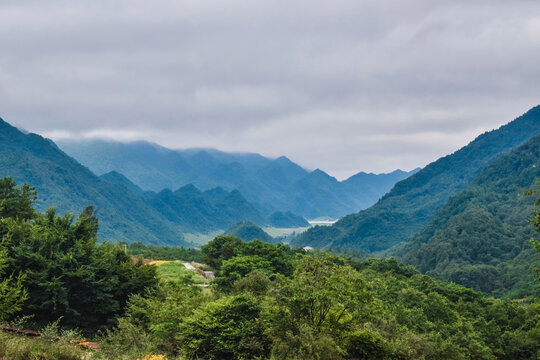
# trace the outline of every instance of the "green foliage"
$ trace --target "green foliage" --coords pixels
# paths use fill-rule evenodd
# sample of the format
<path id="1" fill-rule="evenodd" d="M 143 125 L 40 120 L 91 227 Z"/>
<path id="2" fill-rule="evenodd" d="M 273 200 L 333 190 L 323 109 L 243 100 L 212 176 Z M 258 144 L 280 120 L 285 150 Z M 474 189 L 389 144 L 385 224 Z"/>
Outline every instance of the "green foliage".
<path id="1" fill-rule="evenodd" d="M 0 119 L 0 177 L 10 176 L 19 183 L 28 183 L 35 186 L 40 196 L 40 201 L 35 204 L 38 211 L 44 211 L 55 205 L 59 214 L 72 213 L 81 213 L 90 203 L 99 209 L 100 220 L 99 239 L 115 242 L 120 241 L 130 242 L 143 241 L 147 243 L 185 245 L 179 226 L 172 223 L 156 210 L 143 198 L 133 193 L 123 186 L 110 184 L 104 181 L 61 151 L 51 141 L 34 134 L 25 134 Z"/>
<path id="2" fill-rule="evenodd" d="M 468 145 L 457 151 L 430 164 L 417 173 L 398 183 L 373 206 L 358 213 L 346 216 L 331 227 L 316 227 L 305 232 L 290 244 L 297 246 L 310 246 L 324 249 L 345 248 L 358 249 L 368 252 L 382 251 L 407 240 L 429 223 L 437 211 L 447 204 L 448 199 L 466 187 L 480 172 L 483 168 L 502 155 L 526 142 L 540 132 L 540 105 L 508 124 L 498 129 L 481 135 Z"/>
<path id="3" fill-rule="evenodd" d="M 272 160 L 257 154 L 239 154 L 225 153 L 215 150 L 185 151 L 171 150 L 146 142 L 122 143 L 96 140 L 84 142 L 60 141 L 58 146 L 97 174 L 104 174 L 114 170 L 125 175 L 143 189 L 159 192 L 164 189 L 173 189 L 190 184 L 202 190 L 218 188 L 229 189 L 238 189 L 243 196 L 260 211 L 269 214 L 278 210 L 286 209 L 306 217 L 330 216 L 336 218 L 369 206 L 375 202 L 398 181 L 411 174 L 400 170 L 389 174 L 370 174 L 360 173 L 344 181 L 340 182 L 319 170 L 310 173 L 285 157 Z M 279 215 L 269 220 L 285 227 L 307 226 L 304 221 L 295 216 L 291 217 L 285 213 L 285 218 Z M 253 216 L 253 211 L 250 217 L 243 216 L 233 217 L 237 220 L 226 224 L 222 229 L 242 220 L 248 220 L 261 225 Z M 125 179 L 120 179 L 117 173 L 112 176 L 104 176 L 107 180 L 126 185 Z M 226 209 L 241 209 L 232 205 L 232 197 L 223 203 Z M 127 184 L 127 188 L 133 188 L 134 184 Z M 190 208 L 191 212 L 198 208 Z M 188 216 L 195 215 L 187 212 Z"/>
<path id="4" fill-rule="evenodd" d="M 444 207 L 438 211 L 429 224 L 406 244 L 394 251 L 405 262 L 416 266 L 420 271 L 440 279 L 452 281 L 497 297 L 505 296 L 517 297 L 540 296 L 540 284 L 535 280 L 533 268 L 540 266 L 540 255 L 534 253 L 529 241 L 534 234 L 526 219 L 530 216 L 534 203 L 534 198 L 524 195 L 523 189 L 530 189 L 540 176 L 540 168 L 536 166 L 540 161 L 540 134 L 523 145 L 498 159 L 484 169 L 463 191 L 452 197 Z"/>
<path id="5" fill-rule="evenodd" d="M 23 287 L 23 277 L 19 275 L 15 277 L 13 275 L 5 276 L 5 270 L 7 258 L 6 259 L 7 249 L 0 245 L 0 322 L 7 320 L 12 315 L 20 311 L 23 303 L 27 299 L 27 294 Z"/>
<path id="6" fill-rule="evenodd" d="M 222 235 L 224 236 L 218 236 L 213 240 L 208 243 L 201 248 L 204 260 L 206 264 L 215 269 L 220 270 L 222 262 L 240 254 L 242 247 L 244 246 L 242 240 L 236 237 Z"/>
<path id="7" fill-rule="evenodd" d="M 238 295 L 217 300 L 206 305 L 195 311 L 193 315 L 187 318 L 181 326 L 179 337 L 183 351 L 188 359 L 217 359 L 221 360 L 234 359 L 257 359 L 266 358 L 270 347 L 270 340 L 264 333 L 264 326 L 261 319 L 261 304 L 254 298 L 248 295 Z"/>
<path id="8" fill-rule="evenodd" d="M 367 283 L 360 277 L 358 272 L 348 265 L 336 264 L 336 259 L 323 254 L 312 256 L 307 256 L 300 260 L 292 279 L 280 278 L 268 317 L 270 325 L 269 333 L 274 341 L 273 355 L 278 358 L 290 358 L 299 359 L 303 357 L 327 359 L 338 358 L 344 351 L 339 345 L 342 333 L 353 328 L 355 324 L 367 319 L 376 306 L 370 288 L 373 284 Z"/>
<path id="9" fill-rule="evenodd" d="M 33 314 L 40 323 L 50 323 L 62 317 L 65 326 L 87 328 L 92 329 L 111 326 L 114 322 L 115 316 L 122 312 L 130 294 L 144 292 L 146 288 L 154 286 L 156 282 L 155 270 L 140 263 L 134 264 L 121 247 L 108 244 L 97 244 L 98 221 L 93 208 L 88 206 L 76 220 L 72 215 L 57 216 L 54 207 L 43 214 L 38 213 L 32 214 L 33 219 L 29 220 L 15 212 L 8 213 L 11 217 L 0 218 L 0 233 L 3 234 L 0 262 L 5 266 L 4 273 L 18 275 L 18 282 L 6 288 L 5 284 L 13 283 L 12 275 L 3 276 L 0 291 L 12 293 L 1 301 L 13 302 L 12 313 L 20 308 L 23 314 Z M 9 193 L 16 197 L 21 204 L 25 202 L 20 193 L 32 200 L 36 194 L 30 191 L 24 192 L 13 191 Z M 20 301 L 24 293 L 28 294 L 26 301 L 21 306 Z M 30 214 L 26 207 L 19 207 L 23 214 Z M 2 315 L 10 315 L 3 310 Z M 20 289 L 23 284 L 24 292 Z"/>
<path id="10" fill-rule="evenodd" d="M 202 253 L 199 249 L 170 246 L 158 246 L 146 244 L 139 242 L 128 244 L 127 249 L 129 255 L 145 259 L 164 260 L 182 260 L 188 262 L 204 262 Z"/>
<path id="11" fill-rule="evenodd" d="M 359 330 L 349 334 L 346 338 L 345 343 L 345 347 L 348 355 L 354 358 L 370 360 L 377 360 L 392 359 L 395 351 L 383 338 L 380 333 L 369 330 Z"/>
<path id="12" fill-rule="evenodd" d="M 228 292 L 232 289 L 232 285 L 237 281 L 254 271 L 257 271 L 265 273 L 271 273 L 273 270 L 269 261 L 257 255 L 241 256 L 237 256 L 223 262 L 218 277 L 214 280 L 222 291 Z"/>
<path id="13" fill-rule="evenodd" d="M 151 292 L 150 296 L 144 296 L 138 295 L 132 296 L 128 304 L 126 314 L 126 320 L 143 329 L 151 340 L 154 349 L 174 354 L 177 352 L 179 347 L 177 337 L 181 324 L 185 321 L 186 317 L 190 316 L 196 308 L 207 302 L 207 296 L 202 292 L 200 287 L 194 285 L 192 278 L 188 275 L 174 280 L 162 280 L 154 291 Z"/>
<path id="14" fill-rule="evenodd" d="M 223 256 L 229 258 L 222 261 L 215 281 L 221 291 L 230 292 L 234 283 L 254 271 L 265 273 L 267 275 L 274 273 L 282 274 L 286 276 L 291 276 L 294 268 L 294 251 L 287 246 L 280 244 L 276 246 L 257 240 L 247 243 L 237 241 L 237 238 L 229 238 L 223 250 L 230 254 L 235 253 L 235 256 Z M 233 252 L 228 245 L 236 244 Z M 203 246 L 203 253 L 207 250 Z M 223 240 L 220 238 L 218 242 Z"/>
<path id="15" fill-rule="evenodd" d="M 202 247 L 203 256 L 206 264 L 217 270 L 221 269 L 223 261 L 228 260 L 236 256 L 243 255 L 248 256 L 255 255 L 263 258 L 267 260 L 271 263 L 270 271 L 280 273 L 288 276 L 292 274 L 293 270 L 293 262 L 296 254 L 301 251 L 297 249 L 292 249 L 288 246 L 283 244 L 274 245 L 255 240 L 247 243 L 236 237 L 228 235 L 217 236 L 217 237 Z"/>
<path id="16" fill-rule="evenodd" d="M 257 239 L 267 243 L 276 243 L 275 239 L 265 232 L 258 226 L 248 221 L 243 221 L 235 224 L 225 231 L 224 235 L 230 235 L 235 236 L 241 239 L 246 242 L 249 242 Z"/>
<path id="17" fill-rule="evenodd" d="M 32 359 L 55 360 L 80 360 L 85 352 L 78 346 L 70 343 L 62 339 L 52 341 L 39 338 L 33 339 L 4 333 L 0 332 L 0 358 L 12 360 L 25 360 Z"/>
<path id="18" fill-rule="evenodd" d="M 96 245 L 97 220 L 89 207 L 75 222 L 72 216 L 57 217 L 53 208 L 43 215 L 39 214 L 33 222 L 21 222 L 11 219 L 6 222 L 7 232 L 4 238 L 8 244 L 9 270 L 24 275 L 24 287 L 28 292 L 28 298 L 23 307 L 23 314 L 35 314 L 41 321 L 50 322 L 62 317 L 65 325 L 86 328 L 108 327 L 114 322 L 114 316 L 121 312 L 130 294 L 143 292 L 145 288 L 155 284 L 155 271 L 150 267 L 134 264 L 121 247 L 108 244 Z"/>
<path id="19" fill-rule="evenodd" d="M 163 279 L 157 288 L 145 296 L 137 295 L 131 297 L 126 314 L 115 330 L 109 332 L 102 341 L 110 358 L 127 358 L 150 352 L 166 353 L 169 358 L 180 356 L 189 359 L 407 359 L 441 360 L 445 359 L 537 359 L 540 336 L 540 304 L 486 298 L 482 294 L 458 285 L 438 281 L 394 260 L 370 259 L 362 262 L 322 253 L 299 255 L 289 249 L 293 262 L 294 272 L 288 277 L 281 274 L 268 275 L 273 266 L 271 261 L 261 255 L 284 247 L 258 242 L 245 243 L 222 237 L 209 247 L 216 249 L 218 244 L 229 253 L 228 259 L 221 260 L 221 271 L 228 275 L 237 272 L 241 276 L 231 285 L 231 295 L 205 290 L 193 285 L 191 276 L 179 277 L 174 281 Z M 222 253 L 215 251 L 223 259 Z"/>
<path id="20" fill-rule="evenodd" d="M 127 318 L 120 318 L 117 325 L 112 329 L 107 329 L 100 339 L 100 350 L 97 358 L 108 359 L 136 359 L 143 358 L 147 354 L 153 351 L 155 347 L 149 335 L 144 328 Z"/>
<path id="21" fill-rule="evenodd" d="M 16 187 L 16 182 L 10 177 L 0 178 L 0 218 L 18 218 L 22 220 L 30 220 L 34 215 L 34 211 L 33 206 L 37 198 L 35 188 L 25 183 L 21 187 Z"/>

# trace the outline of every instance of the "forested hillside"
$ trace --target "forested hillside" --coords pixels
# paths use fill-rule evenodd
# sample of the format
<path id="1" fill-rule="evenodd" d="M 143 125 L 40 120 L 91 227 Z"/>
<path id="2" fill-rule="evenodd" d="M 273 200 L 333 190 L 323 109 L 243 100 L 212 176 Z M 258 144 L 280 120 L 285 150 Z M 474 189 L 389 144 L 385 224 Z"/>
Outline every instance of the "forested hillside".
<path id="1" fill-rule="evenodd" d="M 216 188 L 202 192 L 190 184 L 175 191 L 165 190 L 159 193 L 144 191 L 119 172 L 111 172 L 98 177 L 57 148 L 52 142 L 35 134 L 24 134 L 0 119 L 0 176 L 11 176 L 17 182 L 21 183 L 25 182 L 35 184 L 40 196 L 36 206 L 38 210 L 45 210 L 51 206 L 55 206 L 58 213 L 78 213 L 91 204 L 98 212 L 101 224 L 99 238 L 110 241 L 141 242 L 149 244 L 162 244 L 191 245 L 184 241 L 183 234 L 190 233 L 206 233 L 218 230 L 223 230 L 238 222 L 248 220 L 260 225 L 267 225 L 269 220 L 264 216 L 237 191 L 227 191 L 221 188 Z"/>
<path id="2" fill-rule="evenodd" d="M 440 279 L 451 281 L 497 296 L 525 297 L 533 295 L 540 296 L 540 284 L 534 275 L 534 268 L 540 266 L 540 255 L 534 252 L 530 240 L 533 235 L 533 228 L 526 221 L 530 216 L 535 200 L 532 196 L 527 196 L 523 191 L 534 188 L 536 180 L 540 178 L 540 135 L 538 135 L 509 154 L 502 156 L 482 171 L 464 190 L 452 197 L 444 207 L 438 211 L 427 226 L 399 249 L 389 251 L 399 256 L 405 262 L 413 265 L 423 272 Z"/>
<path id="3" fill-rule="evenodd" d="M 98 220 L 90 207 L 77 216 L 58 216 L 52 211 L 36 214 L 32 208 L 36 193 L 27 185 L 16 187 L 11 179 L 1 179 L 0 185 L 0 292 L 0 321 L 9 323 L 8 329 L 18 332 L 17 323 L 40 330 L 31 339 L 15 334 L 0 333 L 0 356 L 10 359 L 51 359 L 79 360 L 83 358 L 132 360 L 137 359 L 286 359 L 299 360 L 382 359 L 425 360 L 460 359 L 536 359 L 539 354 L 540 310 L 537 302 L 493 299 L 459 285 L 442 282 L 418 273 L 413 267 L 401 265 L 393 259 L 357 261 L 319 252 L 306 252 L 282 244 L 274 245 L 257 241 L 245 242 L 233 236 L 218 236 L 199 251 L 166 248 L 164 253 L 157 248 L 140 244 L 130 246 L 129 251 L 167 257 L 176 260 L 178 255 L 204 261 L 206 269 L 212 269 L 217 277 L 211 283 L 176 261 L 159 261 L 154 265 L 144 265 L 142 260 L 131 260 L 121 246 L 97 243 Z"/>
<path id="4" fill-rule="evenodd" d="M 152 192 L 146 194 L 145 199 L 159 212 L 172 222 L 181 225 L 183 229 L 193 232 L 204 233 L 215 230 L 225 229 L 240 221 L 251 221 L 259 225 L 263 225 L 267 224 L 267 220 L 241 195 L 239 191 L 235 190 L 230 192 L 221 188 L 217 188 L 205 191 L 201 191 L 192 185 L 187 185 L 175 191 L 164 190 L 156 194 Z"/>
<path id="5" fill-rule="evenodd" d="M 404 241 L 427 225 L 437 211 L 444 206 L 450 197 L 465 188 L 484 167 L 499 157 L 525 142 L 540 132 L 540 105 L 508 124 L 498 129 L 481 135 L 468 145 L 457 151 L 430 164 L 414 175 L 396 184 L 392 190 L 370 208 L 345 217 L 331 227 L 315 227 L 302 234 L 292 242 L 297 246 L 310 246 L 319 248 L 340 250 L 355 249 L 371 252 L 385 250 L 396 244 Z"/>
<path id="6" fill-rule="evenodd" d="M 252 223 L 247 221 L 239 222 L 240 223 L 235 224 L 225 231 L 224 235 L 231 235 L 239 238 L 247 242 L 252 241 L 256 239 L 268 243 L 276 243 L 273 237 L 268 234 L 263 230 L 259 227 Z"/>
<path id="7" fill-rule="evenodd" d="M 160 191 L 166 188 L 175 190 L 190 183 L 203 191 L 217 187 L 221 187 L 229 191 L 237 188 L 265 217 L 277 211 L 288 211 L 310 218 L 325 216 L 337 218 L 370 206 L 391 189 L 395 183 L 407 177 L 416 171 L 408 172 L 397 170 L 388 174 L 373 174 L 359 173 L 343 181 L 339 181 L 320 170 L 310 172 L 283 156 L 276 159 L 269 159 L 257 154 L 226 153 L 211 149 L 171 150 L 158 145 L 145 142 L 123 143 L 97 140 L 87 141 L 58 141 L 61 148 L 97 174 L 102 174 L 115 171 L 124 175 L 144 190 Z"/>
<path id="8" fill-rule="evenodd" d="M 161 244 L 167 243 L 181 245 L 185 244 L 180 227 L 170 222 L 144 200 L 123 186 L 111 184 L 101 179 L 61 151 L 47 140 L 36 134 L 24 134 L 0 119 L 0 177 L 10 176 L 19 183 L 27 182 L 33 184 L 39 193 L 40 198 L 36 206 L 38 210 L 44 210 L 54 205 L 60 214 L 67 212 L 79 213 L 89 205 L 93 205 L 98 212 L 100 221 L 100 237 L 103 239 L 128 242 L 141 241 L 148 243 Z"/>

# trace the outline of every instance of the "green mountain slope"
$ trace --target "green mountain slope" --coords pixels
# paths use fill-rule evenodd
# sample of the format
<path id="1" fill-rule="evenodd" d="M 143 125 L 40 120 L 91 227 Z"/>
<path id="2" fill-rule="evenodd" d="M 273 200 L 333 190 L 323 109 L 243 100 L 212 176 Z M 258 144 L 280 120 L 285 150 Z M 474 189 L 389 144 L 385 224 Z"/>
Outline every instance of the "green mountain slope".
<path id="1" fill-rule="evenodd" d="M 492 295 L 522 297 L 529 295 L 540 296 L 540 286 L 534 274 L 534 267 L 540 265 L 540 254 L 535 253 L 529 239 L 533 236 L 534 230 L 526 220 L 530 216 L 535 199 L 523 194 L 523 189 L 531 189 L 540 175 L 540 134 L 525 144 L 508 154 L 501 157 L 483 170 L 464 190 L 452 197 L 444 207 L 438 211 L 429 224 L 400 249 L 390 250 L 391 254 L 398 255 L 405 262 L 413 265 L 423 272 L 440 279 L 452 281 Z"/>
<path id="2" fill-rule="evenodd" d="M 264 215 L 268 216 L 277 211 L 288 211 L 310 218 L 326 216 L 336 218 L 366 208 L 374 203 L 397 182 L 413 173 L 398 171 L 388 174 L 370 174 L 360 173 L 344 181 L 339 181 L 320 170 L 310 172 L 283 156 L 276 159 L 266 158 L 258 154 L 221 152 L 213 149 L 201 149 L 171 150 L 158 145 L 145 142 L 123 143 L 98 140 L 89 141 L 60 141 L 58 146 L 97 174 L 102 174 L 115 171 L 124 175 L 144 190 L 160 191 L 166 188 L 174 190 L 186 185 L 191 184 L 203 190 L 221 187 L 229 191 L 236 189 Z"/>
<path id="3" fill-rule="evenodd" d="M 249 242 L 257 239 L 267 243 L 275 243 L 274 237 L 272 237 L 259 227 L 256 225 L 248 221 L 244 221 L 235 224 L 225 231 L 224 235 L 232 235 L 238 237 L 244 241 Z"/>
<path id="4" fill-rule="evenodd" d="M 38 210 L 43 210 L 54 204 L 60 213 L 70 212 L 79 213 L 88 205 L 94 205 L 97 210 L 100 223 L 100 239 L 104 240 L 133 242 L 138 241 L 156 244 L 169 244 L 186 245 L 178 227 L 167 220 L 140 197 L 135 195 L 123 186 L 108 183 L 98 177 L 54 146 L 49 141 L 35 134 L 24 134 L 14 127 L 0 119 L 0 177 L 11 176 L 19 183 L 26 182 L 36 187 L 39 197 Z"/>
<path id="5" fill-rule="evenodd" d="M 496 130 L 482 134 L 468 145 L 457 151 L 430 164 L 414 175 L 396 184 L 393 189 L 374 205 L 368 209 L 345 217 L 330 227 L 315 227 L 302 234 L 292 242 L 293 245 L 342 250 L 355 249 L 371 252 L 385 250 L 398 243 L 405 241 L 429 222 L 435 213 L 444 206 L 450 197 L 461 190 L 487 165 L 498 157 L 525 142 L 540 132 L 540 107 L 537 106 L 510 123 Z"/>
<path id="6" fill-rule="evenodd" d="M 262 225 L 266 224 L 265 218 L 236 190 L 229 192 L 219 188 L 214 189 L 203 192 L 192 185 L 187 185 L 175 191 L 163 190 L 157 194 L 149 192 L 145 195 L 146 199 L 157 211 L 161 213 L 170 221 L 181 226 L 185 229 L 192 232 L 206 233 L 210 231 L 225 229 L 240 221 L 248 220 Z"/>
<path id="7" fill-rule="evenodd" d="M 132 182 L 125 176 L 115 171 L 111 171 L 111 172 L 101 175 L 100 178 L 109 183 L 114 184 L 122 185 L 135 194 L 139 195 L 143 195 L 144 191 L 139 187 Z"/>
<path id="8" fill-rule="evenodd" d="M 281 228 L 286 228 L 307 227 L 311 225 L 302 217 L 294 214 L 288 211 L 289 212 L 276 212 L 272 214 L 269 218 L 269 222 L 271 226 Z"/>

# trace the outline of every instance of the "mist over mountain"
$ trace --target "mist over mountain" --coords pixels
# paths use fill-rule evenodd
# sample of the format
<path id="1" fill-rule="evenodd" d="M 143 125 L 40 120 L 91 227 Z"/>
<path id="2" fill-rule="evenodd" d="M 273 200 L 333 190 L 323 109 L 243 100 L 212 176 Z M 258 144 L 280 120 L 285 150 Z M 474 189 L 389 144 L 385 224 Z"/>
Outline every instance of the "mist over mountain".
<path id="1" fill-rule="evenodd" d="M 266 217 L 277 211 L 289 211 L 307 218 L 326 217 L 337 218 L 370 206 L 391 189 L 394 184 L 417 171 L 407 172 L 398 170 L 388 174 L 373 174 L 359 173 L 344 181 L 339 181 L 319 169 L 310 172 L 284 156 L 274 159 L 251 153 L 227 153 L 212 149 L 171 150 L 158 145 L 142 141 L 127 143 L 99 140 L 71 141 L 64 140 L 57 142 L 61 148 L 97 174 L 103 174 L 115 171 L 122 174 L 142 189 L 158 192 L 164 189 L 175 190 L 190 183 L 203 191 L 220 186 L 229 191 L 236 189 Z"/>
<path id="2" fill-rule="evenodd" d="M 186 246 L 194 245 L 184 241 L 184 234 L 189 233 L 194 234 L 226 229 L 236 223 L 243 221 L 251 221 L 259 225 L 266 225 L 270 221 L 244 198 L 238 190 L 229 191 L 219 187 L 203 191 L 190 184 L 173 191 L 167 189 L 159 192 L 145 191 L 119 172 L 113 171 L 104 174 L 99 177 L 60 150 L 52 141 L 35 134 L 26 134 L 0 119 L 0 177 L 10 176 L 19 183 L 26 182 L 36 187 L 39 198 L 36 208 L 42 211 L 54 205 L 60 214 L 68 213 L 79 214 L 86 206 L 93 205 L 97 210 L 100 226 L 99 236 L 101 240 L 115 242 L 120 241 L 153 244 L 170 244 Z M 292 216 L 288 221 L 293 223 L 298 220 Z M 147 162 L 152 163 L 150 155 Z"/>
<path id="3" fill-rule="evenodd" d="M 133 242 L 138 241 L 155 244 L 164 244 L 189 245 L 184 241 L 180 227 L 167 220 L 142 198 L 136 195 L 122 185 L 110 184 L 97 176 L 61 151 L 48 140 L 36 134 L 25 134 L 1 119 L 0 120 L 0 177 L 9 176 L 19 183 L 26 182 L 36 187 L 38 198 L 37 209 L 42 211 L 54 205 L 59 213 L 80 213 L 87 205 L 93 205 L 97 210 L 100 223 L 99 235 L 102 240 Z"/>

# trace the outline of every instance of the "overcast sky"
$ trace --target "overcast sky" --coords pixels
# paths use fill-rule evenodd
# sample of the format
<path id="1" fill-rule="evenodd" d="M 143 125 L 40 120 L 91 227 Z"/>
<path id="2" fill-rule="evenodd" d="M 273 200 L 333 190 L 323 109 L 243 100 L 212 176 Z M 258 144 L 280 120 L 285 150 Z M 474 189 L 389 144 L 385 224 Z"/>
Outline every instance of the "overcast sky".
<path id="1" fill-rule="evenodd" d="M 407 170 L 424 165 L 467 144 L 480 133 L 501 126 L 540 103 L 540 0 L 454 0 L 450 1 L 412 0 L 255 1 L 251 0 L 140 1 L 136 0 L 48 1 L 1 0 L 0 5 L 0 116 L 10 123 L 52 138 L 104 137 L 125 141 L 145 139 L 173 148 L 212 147 L 227 151 L 248 151 L 274 157 L 285 155 L 309 169 L 320 168 L 341 179 L 359 171 L 387 172 L 397 168 Z"/>

